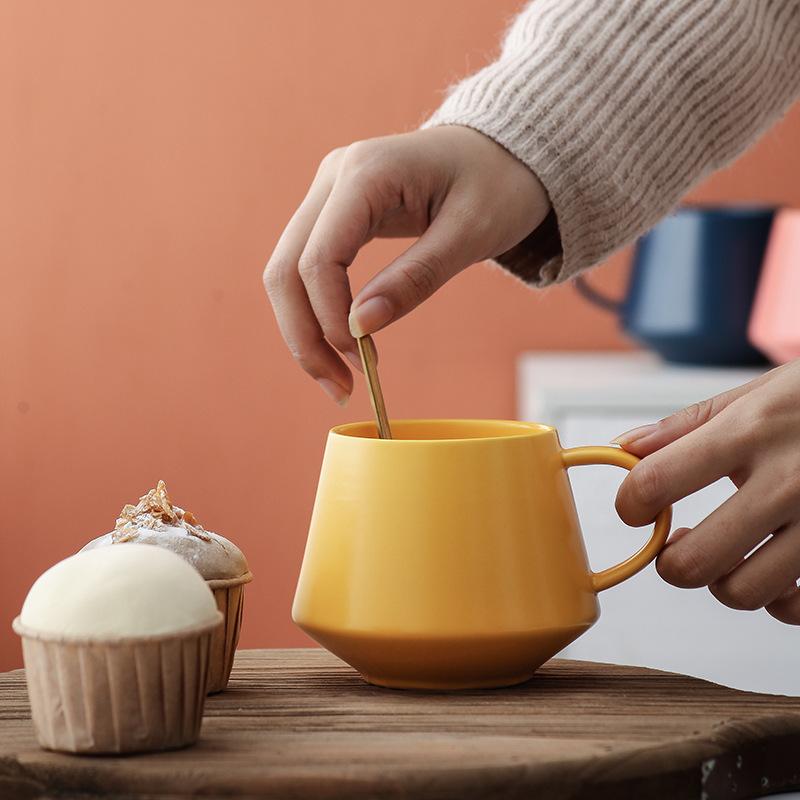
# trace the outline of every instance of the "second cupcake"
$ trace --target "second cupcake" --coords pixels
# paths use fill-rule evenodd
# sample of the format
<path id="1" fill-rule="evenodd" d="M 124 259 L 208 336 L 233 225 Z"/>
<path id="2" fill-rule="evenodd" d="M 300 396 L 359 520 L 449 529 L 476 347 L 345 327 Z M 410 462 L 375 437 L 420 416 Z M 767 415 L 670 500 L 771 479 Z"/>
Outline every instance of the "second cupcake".
<path id="1" fill-rule="evenodd" d="M 159 481 L 156 487 L 141 497 L 137 505 L 126 505 L 117 520 L 114 531 L 97 538 L 87 544 L 82 550 L 134 542 L 140 544 L 154 544 L 174 552 L 197 569 L 213 593 L 218 607 L 223 615 L 223 625 L 216 629 L 212 637 L 209 666 L 209 693 L 223 691 L 227 685 L 239 636 L 243 610 L 244 586 L 253 579 L 246 560 L 240 549 L 226 538 L 203 528 L 191 512 L 173 505 L 163 481 Z"/>

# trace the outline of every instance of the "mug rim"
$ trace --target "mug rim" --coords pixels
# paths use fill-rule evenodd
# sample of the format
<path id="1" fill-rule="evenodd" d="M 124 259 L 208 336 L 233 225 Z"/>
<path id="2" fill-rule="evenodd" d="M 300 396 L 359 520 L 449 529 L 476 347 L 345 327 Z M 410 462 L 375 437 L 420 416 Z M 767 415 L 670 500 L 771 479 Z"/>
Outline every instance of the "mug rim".
<path id="1" fill-rule="evenodd" d="M 679 205 L 674 211 L 665 218 L 685 216 L 697 216 L 710 217 L 715 216 L 733 219 L 746 217 L 753 218 L 773 216 L 781 212 L 784 207 L 779 204 L 752 202 L 731 203 L 729 204 L 698 201 Z"/>
<path id="2" fill-rule="evenodd" d="M 776 214 L 776 217 L 782 219 L 789 219 L 795 221 L 795 222 L 800 221 L 800 207 L 787 206 L 779 209 Z"/>
<path id="3" fill-rule="evenodd" d="M 496 426 L 500 430 L 507 428 L 509 432 L 496 435 L 483 435 L 455 437 L 381 439 L 374 435 L 367 436 L 354 434 L 353 430 L 366 428 L 374 433 L 376 429 L 374 420 L 363 420 L 340 424 L 331 428 L 328 434 L 352 440 L 378 442 L 385 446 L 399 446 L 404 444 L 469 443 L 500 441 L 511 439 L 532 438 L 542 435 L 555 432 L 555 427 L 540 423 L 516 420 L 469 418 L 409 418 L 409 419 L 390 419 L 390 426 L 419 425 L 440 425 L 444 423 L 457 425 Z"/>

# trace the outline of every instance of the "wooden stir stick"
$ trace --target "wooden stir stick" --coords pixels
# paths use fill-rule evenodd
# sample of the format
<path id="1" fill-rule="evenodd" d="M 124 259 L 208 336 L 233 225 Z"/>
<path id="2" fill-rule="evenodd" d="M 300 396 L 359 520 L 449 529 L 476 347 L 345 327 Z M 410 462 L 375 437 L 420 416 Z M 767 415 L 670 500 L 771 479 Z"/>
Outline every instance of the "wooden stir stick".
<path id="1" fill-rule="evenodd" d="M 379 437 L 383 439 L 391 439 L 392 435 L 377 371 L 377 352 L 372 337 L 368 335 L 357 339 L 358 346 L 366 378 L 371 402 L 375 415 Z"/>

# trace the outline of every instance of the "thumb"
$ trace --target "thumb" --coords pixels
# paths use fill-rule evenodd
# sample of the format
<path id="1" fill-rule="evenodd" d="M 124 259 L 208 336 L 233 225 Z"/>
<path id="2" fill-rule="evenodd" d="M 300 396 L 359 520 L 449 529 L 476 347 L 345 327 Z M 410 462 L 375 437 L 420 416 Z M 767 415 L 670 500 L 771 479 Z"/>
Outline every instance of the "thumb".
<path id="1" fill-rule="evenodd" d="M 413 310 L 451 278 L 467 267 L 485 257 L 480 246 L 481 235 L 468 217 L 445 206 L 425 233 L 411 246 L 367 283 L 357 295 L 352 303 L 349 318 L 350 332 L 357 338 L 377 331 Z"/>
<path id="2" fill-rule="evenodd" d="M 639 457 L 643 458 L 673 442 L 705 424 L 738 398 L 748 393 L 764 380 L 765 376 L 708 399 L 693 404 L 657 422 L 638 427 L 624 433 L 612 440 L 612 444 L 618 444 L 627 451 Z"/>

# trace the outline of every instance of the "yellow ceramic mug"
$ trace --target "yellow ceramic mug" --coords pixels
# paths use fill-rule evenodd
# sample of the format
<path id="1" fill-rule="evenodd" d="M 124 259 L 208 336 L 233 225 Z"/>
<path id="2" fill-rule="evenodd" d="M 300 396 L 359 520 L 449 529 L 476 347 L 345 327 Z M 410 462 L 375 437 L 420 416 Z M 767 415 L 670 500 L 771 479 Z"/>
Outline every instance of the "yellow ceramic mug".
<path id="1" fill-rule="evenodd" d="M 575 465 L 602 463 L 631 469 L 638 459 L 614 447 L 561 448 L 555 429 L 544 425 L 509 421 L 465 420 L 392 421 L 393 440 L 376 439 L 374 423 L 353 423 L 332 428 L 328 438 L 306 550 L 293 607 L 293 620 L 318 642 L 358 670 L 371 683 L 394 687 L 446 689 L 511 685 L 530 678 L 535 669 L 590 627 L 599 616 L 596 593 L 634 575 L 656 557 L 668 536 L 671 509 L 661 511 L 648 544 L 624 563 L 593 574 L 588 565 L 566 469 Z"/>

